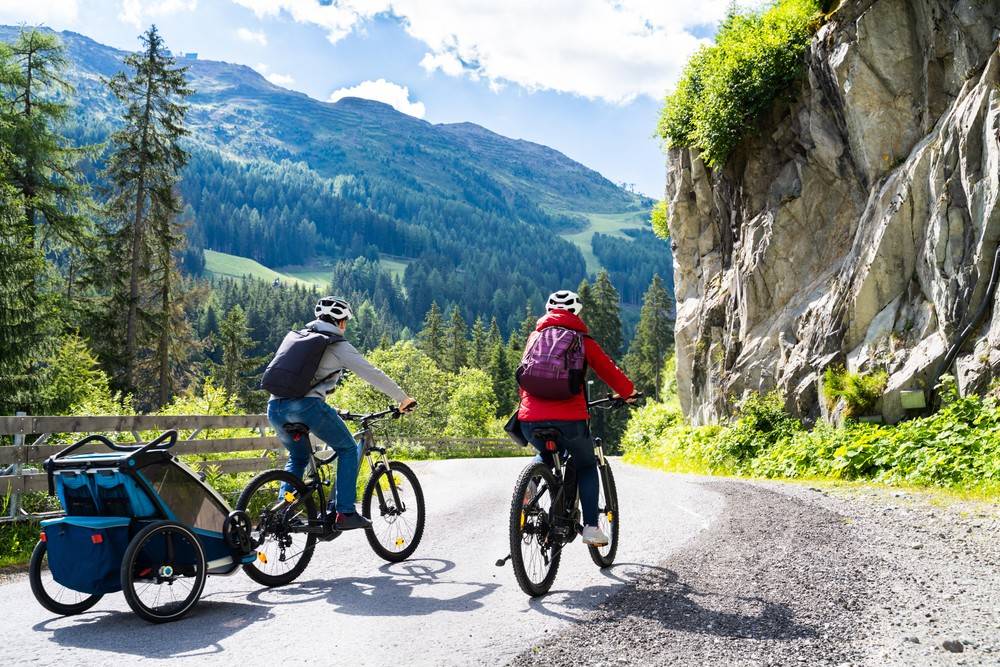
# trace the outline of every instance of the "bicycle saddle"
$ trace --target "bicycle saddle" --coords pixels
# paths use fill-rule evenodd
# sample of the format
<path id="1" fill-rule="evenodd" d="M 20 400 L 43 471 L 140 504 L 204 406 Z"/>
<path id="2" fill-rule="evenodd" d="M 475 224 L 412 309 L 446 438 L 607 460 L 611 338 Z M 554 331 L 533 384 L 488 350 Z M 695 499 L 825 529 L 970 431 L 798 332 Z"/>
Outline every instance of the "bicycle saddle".
<path id="1" fill-rule="evenodd" d="M 298 441 L 303 435 L 308 436 L 310 432 L 309 426 L 303 423 L 287 423 L 282 426 L 284 431 L 292 436 L 294 441 Z"/>

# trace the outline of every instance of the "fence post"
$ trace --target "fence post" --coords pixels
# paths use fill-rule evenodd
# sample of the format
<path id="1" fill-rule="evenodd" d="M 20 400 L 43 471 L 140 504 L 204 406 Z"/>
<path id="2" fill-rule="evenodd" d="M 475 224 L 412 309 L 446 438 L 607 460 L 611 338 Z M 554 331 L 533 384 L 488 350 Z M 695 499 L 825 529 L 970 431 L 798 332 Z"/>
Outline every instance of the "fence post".
<path id="1" fill-rule="evenodd" d="M 26 460 L 24 447 L 25 439 L 24 433 L 16 433 L 13 437 L 13 443 L 16 455 L 14 464 L 12 465 L 13 475 L 18 476 L 23 475 L 23 465 Z M 18 516 L 20 512 L 21 502 L 21 492 L 18 490 L 11 493 L 8 508 L 8 516 L 13 518 Z M 14 416 L 21 417 L 26 416 L 25 411 L 17 411 Z M 23 479 L 18 481 L 23 485 Z"/>

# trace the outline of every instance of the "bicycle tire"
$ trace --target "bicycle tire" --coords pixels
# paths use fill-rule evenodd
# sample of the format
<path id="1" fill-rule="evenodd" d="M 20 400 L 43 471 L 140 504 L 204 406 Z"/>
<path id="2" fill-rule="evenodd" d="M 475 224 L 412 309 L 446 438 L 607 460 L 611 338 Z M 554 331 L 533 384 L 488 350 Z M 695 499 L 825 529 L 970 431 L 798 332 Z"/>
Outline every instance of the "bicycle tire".
<path id="1" fill-rule="evenodd" d="M 604 466 L 598 467 L 604 500 L 603 507 L 599 507 L 607 520 L 609 543 L 606 547 L 600 548 L 593 546 L 588 546 L 592 561 L 602 569 L 613 565 L 618 548 L 620 529 L 620 511 L 615 481 L 610 464 L 605 462 Z M 602 549 L 607 550 L 602 555 Z"/>
<path id="2" fill-rule="evenodd" d="M 305 518 L 310 524 L 317 520 L 318 515 L 313 496 L 299 478 L 283 470 L 270 470 L 255 476 L 245 488 L 238 499 L 236 509 L 247 512 L 251 517 L 251 535 L 259 528 L 254 523 L 258 519 L 247 509 L 255 491 L 266 484 L 276 482 L 286 483 L 295 488 L 296 495 L 303 499 Z M 257 566 L 260 556 L 258 550 L 258 559 L 243 565 L 244 572 L 254 581 L 264 586 L 273 587 L 285 585 L 295 580 L 307 567 L 313 555 L 317 538 L 316 533 L 305 533 L 305 542 L 298 562 L 289 570 L 279 575 L 274 575 L 264 572 Z M 264 541 L 258 541 L 252 548 L 257 551 Z"/>
<path id="3" fill-rule="evenodd" d="M 389 562 L 400 562 L 405 560 L 413 554 L 422 539 L 425 523 L 425 508 L 422 488 L 415 474 L 409 466 L 397 461 L 390 461 L 389 465 L 392 472 L 400 475 L 405 478 L 412 489 L 416 505 L 416 523 L 412 535 L 408 539 L 409 543 L 399 551 L 394 551 L 385 547 L 379 539 L 374 528 L 365 531 L 366 538 L 374 552 L 380 557 Z M 382 517 L 373 518 L 372 511 L 373 500 L 376 496 L 375 489 L 380 480 L 388 475 L 388 471 L 380 465 L 375 474 L 371 476 L 364 490 L 362 505 L 362 514 L 374 523 Z M 388 495 L 391 500 L 391 492 L 383 491 L 383 495 Z M 402 539 L 400 534 L 395 539 Z"/>
<path id="4" fill-rule="evenodd" d="M 511 560 L 518 585 L 529 596 L 536 597 L 546 594 L 551 588 L 557 574 L 561 558 L 561 546 L 551 554 L 546 575 L 539 581 L 533 581 L 527 570 L 522 549 L 524 538 L 522 514 L 524 507 L 524 499 L 531 481 L 536 478 L 541 478 L 546 485 L 550 501 L 550 510 L 555 497 L 555 476 L 544 464 L 535 462 L 529 465 L 523 470 L 516 483 L 511 502 L 509 528 L 509 536 Z M 537 544 L 537 538 L 533 538 Z"/>

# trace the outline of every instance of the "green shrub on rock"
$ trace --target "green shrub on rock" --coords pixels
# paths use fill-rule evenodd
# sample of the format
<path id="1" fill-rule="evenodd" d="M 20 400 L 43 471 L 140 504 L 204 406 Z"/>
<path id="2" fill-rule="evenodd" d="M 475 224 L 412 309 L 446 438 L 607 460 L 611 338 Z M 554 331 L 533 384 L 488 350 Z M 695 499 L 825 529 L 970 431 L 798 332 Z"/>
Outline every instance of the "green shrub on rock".
<path id="1" fill-rule="evenodd" d="M 787 91 L 804 70 L 804 54 L 811 38 L 820 24 L 821 6 L 819 0 L 776 0 L 765 12 L 735 11 L 720 25 L 714 45 L 703 47 L 690 59 L 675 90 L 666 98 L 658 126 L 658 133 L 670 147 L 695 147 L 709 166 L 720 167 L 735 147 L 780 94 Z"/>

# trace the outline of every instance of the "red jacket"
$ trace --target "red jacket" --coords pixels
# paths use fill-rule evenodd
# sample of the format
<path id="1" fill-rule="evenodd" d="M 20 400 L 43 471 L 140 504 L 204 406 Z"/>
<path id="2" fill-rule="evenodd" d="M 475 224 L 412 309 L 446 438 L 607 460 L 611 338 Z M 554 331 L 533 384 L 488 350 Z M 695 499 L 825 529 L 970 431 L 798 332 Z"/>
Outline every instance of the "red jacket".
<path id="1" fill-rule="evenodd" d="M 528 422 L 568 420 L 588 420 L 589 415 L 586 405 L 585 391 L 568 399 L 560 400 L 552 400 L 533 397 L 523 390 L 519 389 L 521 401 L 517 419 Z M 611 387 L 614 392 L 625 397 L 631 396 L 634 392 L 633 384 L 614 362 L 592 338 L 584 337 L 585 356 L 587 363 L 603 381 Z M 528 339 L 526 347 L 530 346 L 538 332 L 548 327 L 557 326 L 575 330 L 586 334 L 588 330 L 583 321 L 577 316 L 567 311 L 558 310 L 544 316 L 538 320 L 535 332 Z"/>

